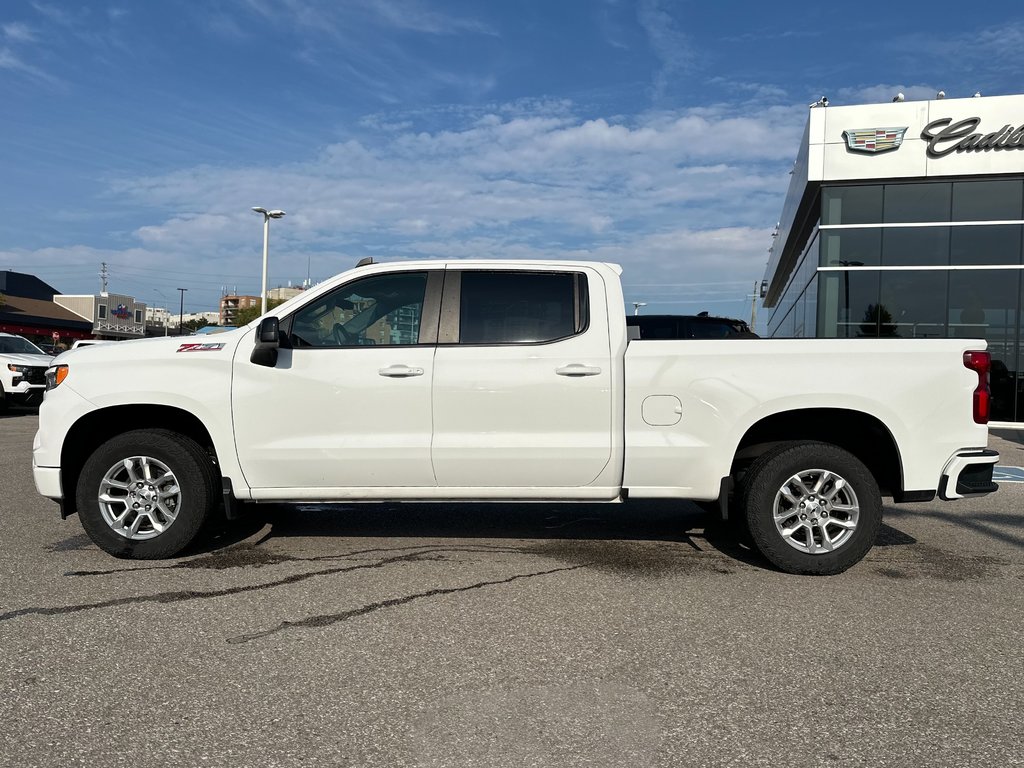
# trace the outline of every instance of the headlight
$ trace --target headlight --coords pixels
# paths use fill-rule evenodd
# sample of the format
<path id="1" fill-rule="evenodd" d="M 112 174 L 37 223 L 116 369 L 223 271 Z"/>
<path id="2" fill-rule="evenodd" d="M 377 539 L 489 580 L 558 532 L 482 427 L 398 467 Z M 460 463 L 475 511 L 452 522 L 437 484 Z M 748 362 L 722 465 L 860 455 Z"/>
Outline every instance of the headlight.
<path id="1" fill-rule="evenodd" d="M 60 365 L 49 368 L 45 373 L 45 387 L 46 391 L 52 390 L 58 386 L 64 381 L 68 374 L 69 370 L 67 365 Z"/>
<path id="2" fill-rule="evenodd" d="M 27 372 L 30 368 L 30 366 L 12 364 L 8 364 L 8 370 L 17 373 L 23 373 Z"/>

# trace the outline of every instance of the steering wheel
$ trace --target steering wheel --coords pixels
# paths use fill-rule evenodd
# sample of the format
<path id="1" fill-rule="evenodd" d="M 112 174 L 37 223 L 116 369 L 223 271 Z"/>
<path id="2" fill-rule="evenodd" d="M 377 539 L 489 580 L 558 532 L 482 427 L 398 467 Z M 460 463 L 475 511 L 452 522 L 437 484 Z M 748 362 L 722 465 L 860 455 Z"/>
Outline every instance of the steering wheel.
<path id="1" fill-rule="evenodd" d="M 352 345 L 356 340 L 354 336 L 348 333 L 342 323 L 334 323 L 332 330 L 332 337 L 338 345 Z"/>

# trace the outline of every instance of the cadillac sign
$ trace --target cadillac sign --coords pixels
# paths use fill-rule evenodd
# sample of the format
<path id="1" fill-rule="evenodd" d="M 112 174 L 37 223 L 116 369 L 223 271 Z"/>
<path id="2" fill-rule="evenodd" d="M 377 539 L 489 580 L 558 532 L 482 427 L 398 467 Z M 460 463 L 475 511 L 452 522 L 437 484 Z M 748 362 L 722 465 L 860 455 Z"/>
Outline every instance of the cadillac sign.
<path id="1" fill-rule="evenodd" d="M 981 122 L 980 117 L 971 117 L 955 122 L 950 118 L 941 118 L 930 123 L 922 130 L 922 138 L 928 142 L 927 152 L 930 157 L 940 158 L 951 153 L 976 152 L 999 150 L 1024 149 L 1024 126 L 1005 125 L 999 130 L 985 134 L 977 130 Z"/>
<path id="2" fill-rule="evenodd" d="M 845 130 L 843 135 L 850 151 L 874 154 L 898 149 L 902 143 L 907 127 L 876 128 Z"/>

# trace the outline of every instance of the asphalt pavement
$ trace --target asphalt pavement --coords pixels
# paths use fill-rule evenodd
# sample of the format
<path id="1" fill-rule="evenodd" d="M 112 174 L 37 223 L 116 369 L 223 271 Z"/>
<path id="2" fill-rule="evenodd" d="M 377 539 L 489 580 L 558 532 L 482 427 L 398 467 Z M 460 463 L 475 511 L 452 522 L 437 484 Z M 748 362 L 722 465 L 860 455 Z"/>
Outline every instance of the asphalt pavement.
<path id="1" fill-rule="evenodd" d="M 29 452 L 38 417 L 16 411 L 0 422 L 0 766 L 445 766 L 673 766 L 1024 766 L 1021 741 L 1024 617 L 1024 484 L 1007 483 L 994 496 L 970 501 L 889 506 L 877 545 L 863 562 L 839 577 L 786 576 L 734 542 L 690 505 L 350 505 L 275 507 L 184 558 L 158 563 L 116 561 L 90 544 L 76 518 L 60 521 L 56 505 L 34 494 Z M 991 438 L 1008 465 L 1024 467 L 1024 447 L 1013 433 Z"/>

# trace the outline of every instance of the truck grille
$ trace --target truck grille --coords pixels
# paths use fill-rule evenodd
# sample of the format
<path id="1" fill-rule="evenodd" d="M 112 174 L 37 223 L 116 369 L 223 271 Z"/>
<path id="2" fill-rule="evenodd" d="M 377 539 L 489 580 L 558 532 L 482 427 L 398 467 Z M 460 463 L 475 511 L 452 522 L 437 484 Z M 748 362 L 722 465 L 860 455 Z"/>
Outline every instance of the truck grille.
<path id="1" fill-rule="evenodd" d="M 31 367 L 26 370 L 23 375 L 25 380 L 30 384 L 39 385 L 45 385 L 45 377 L 44 379 L 46 368 L 44 367 Z"/>

